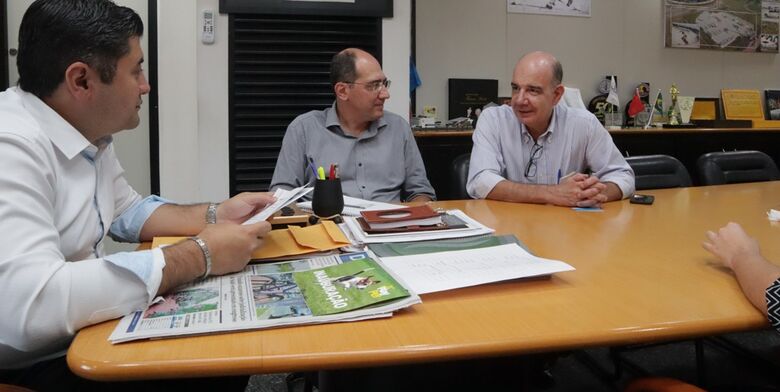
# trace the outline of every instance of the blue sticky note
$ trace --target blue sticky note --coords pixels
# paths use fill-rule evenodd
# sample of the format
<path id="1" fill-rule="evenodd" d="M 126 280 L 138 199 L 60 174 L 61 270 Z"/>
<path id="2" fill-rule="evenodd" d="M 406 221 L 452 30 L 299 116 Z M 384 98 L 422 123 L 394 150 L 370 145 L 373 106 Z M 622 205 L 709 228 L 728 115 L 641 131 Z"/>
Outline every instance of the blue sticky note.
<path id="1" fill-rule="evenodd" d="M 603 212 L 603 209 L 598 207 L 573 207 L 572 209 L 576 211 L 589 212 Z"/>

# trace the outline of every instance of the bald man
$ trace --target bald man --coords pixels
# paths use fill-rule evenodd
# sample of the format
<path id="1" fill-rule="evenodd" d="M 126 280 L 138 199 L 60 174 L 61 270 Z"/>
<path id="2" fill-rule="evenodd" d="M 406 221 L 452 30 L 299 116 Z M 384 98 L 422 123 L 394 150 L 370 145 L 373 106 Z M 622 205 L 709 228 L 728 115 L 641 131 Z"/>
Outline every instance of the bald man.
<path id="1" fill-rule="evenodd" d="M 511 85 L 512 91 L 511 106 L 505 105 L 487 109 L 482 113 L 474 134 L 467 189 L 471 197 L 517 202 L 549 204 L 577 207 L 597 207 L 603 203 L 628 197 L 635 191 L 634 173 L 614 144 L 610 135 L 592 113 L 558 104 L 564 92 L 562 66 L 550 53 L 534 52 L 523 56 L 515 66 Z"/>
<path id="2" fill-rule="evenodd" d="M 390 97 L 388 88 L 390 84 L 377 60 L 370 54 L 360 49 L 350 48 L 340 52 L 332 58 L 330 76 L 336 99 L 331 107 L 320 111 L 311 111 L 295 118 L 287 128 L 272 180 L 271 189 L 281 188 L 288 189 L 300 186 L 312 180 L 315 174 L 307 167 L 307 161 L 310 157 L 316 166 L 322 166 L 327 170 L 331 164 L 337 164 L 344 194 L 367 200 L 396 202 L 403 201 L 429 201 L 436 197 L 427 177 L 424 165 L 413 135 L 407 121 L 395 114 L 384 111 L 384 102 Z"/>

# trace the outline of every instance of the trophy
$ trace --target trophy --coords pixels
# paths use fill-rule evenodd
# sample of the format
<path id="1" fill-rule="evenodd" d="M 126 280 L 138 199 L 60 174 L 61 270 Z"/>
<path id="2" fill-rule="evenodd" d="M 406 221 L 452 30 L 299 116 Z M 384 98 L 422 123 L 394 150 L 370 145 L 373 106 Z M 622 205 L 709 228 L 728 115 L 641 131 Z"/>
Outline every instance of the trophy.
<path id="1" fill-rule="evenodd" d="M 682 124 L 689 124 L 694 102 L 696 97 L 688 96 L 678 96 L 678 109 Z"/>
<path id="2" fill-rule="evenodd" d="M 668 123 L 671 125 L 680 125 L 677 103 L 679 91 L 675 83 L 672 83 L 670 90 L 671 100 L 671 104 L 668 110 L 668 119 L 669 117 Z"/>

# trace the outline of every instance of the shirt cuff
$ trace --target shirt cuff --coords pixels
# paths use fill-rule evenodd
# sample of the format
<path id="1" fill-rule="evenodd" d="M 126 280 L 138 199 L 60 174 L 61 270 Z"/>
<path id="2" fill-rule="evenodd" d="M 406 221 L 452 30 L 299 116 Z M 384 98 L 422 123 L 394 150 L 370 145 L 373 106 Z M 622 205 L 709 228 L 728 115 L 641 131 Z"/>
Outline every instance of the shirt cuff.
<path id="1" fill-rule="evenodd" d="M 487 196 L 498 183 L 507 179 L 495 173 L 489 171 L 485 171 L 475 176 L 476 177 L 467 184 L 467 190 L 470 196 L 477 199 L 485 199 Z"/>
<path id="2" fill-rule="evenodd" d="M 121 214 L 112 224 L 110 228 L 111 237 L 116 240 L 128 242 L 139 242 L 140 232 L 145 222 L 158 207 L 164 204 L 176 204 L 168 200 L 155 195 L 151 195 L 135 203 Z"/>
<path id="3" fill-rule="evenodd" d="M 163 269 L 166 265 L 164 255 L 161 248 L 134 252 L 122 252 L 106 256 L 103 259 L 109 262 L 132 273 L 136 276 L 146 285 L 148 297 L 146 303 L 150 303 L 155 297 L 161 283 Z"/>
<path id="4" fill-rule="evenodd" d="M 600 181 L 605 182 L 610 182 L 616 184 L 622 192 L 622 199 L 628 198 L 634 193 L 635 189 L 635 183 L 629 179 L 620 177 L 618 178 L 612 178 L 606 177 L 608 178 L 601 178 Z"/>

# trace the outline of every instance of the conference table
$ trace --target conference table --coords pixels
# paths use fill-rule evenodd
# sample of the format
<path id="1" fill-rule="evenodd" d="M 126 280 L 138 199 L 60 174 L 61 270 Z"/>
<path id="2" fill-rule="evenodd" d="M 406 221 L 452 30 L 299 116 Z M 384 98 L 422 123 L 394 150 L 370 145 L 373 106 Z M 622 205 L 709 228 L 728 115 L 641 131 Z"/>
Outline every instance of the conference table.
<path id="1" fill-rule="evenodd" d="M 706 230 L 717 229 L 730 221 L 738 222 L 761 243 L 763 255 L 780 263 L 780 226 L 767 220 L 767 210 L 780 207 L 780 181 L 771 182 L 642 191 L 655 196 L 654 205 L 631 204 L 626 200 L 604 204 L 602 212 L 576 211 L 572 208 L 478 200 L 434 202 L 435 207 L 457 208 L 501 234 L 514 234 L 537 256 L 565 261 L 575 267 L 575 271 L 559 273 L 548 278 L 513 280 L 421 296 L 423 303 L 399 312 L 390 318 L 355 322 L 327 324 L 144 341 L 112 345 L 107 339 L 117 322 L 111 321 L 81 329 L 72 344 L 67 357 L 70 368 L 81 377 L 97 380 L 124 380 L 250 374 L 378 366 L 559 351 L 581 348 L 674 340 L 765 328 L 768 322 L 743 296 L 734 277 L 700 246 Z"/>

